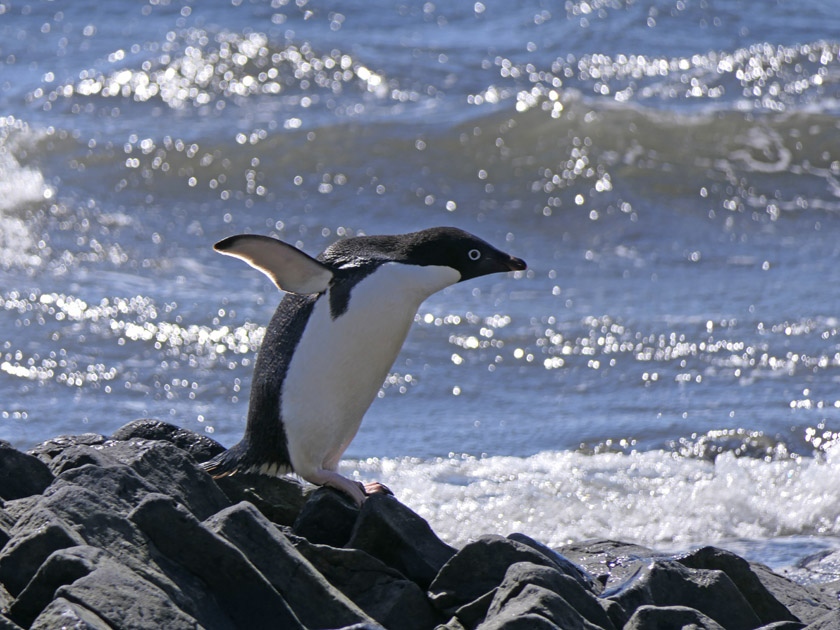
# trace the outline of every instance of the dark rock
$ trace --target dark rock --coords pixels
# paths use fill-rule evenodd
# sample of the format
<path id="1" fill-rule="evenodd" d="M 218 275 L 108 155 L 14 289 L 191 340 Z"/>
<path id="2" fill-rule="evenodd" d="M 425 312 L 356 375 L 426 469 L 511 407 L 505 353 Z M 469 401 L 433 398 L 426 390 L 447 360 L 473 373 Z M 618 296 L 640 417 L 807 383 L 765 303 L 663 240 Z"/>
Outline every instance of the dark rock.
<path id="1" fill-rule="evenodd" d="M 543 554 L 519 542 L 494 535 L 487 535 L 469 543 L 448 560 L 429 587 L 429 597 L 435 607 L 449 617 L 453 616 L 459 608 L 492 590 L 502 582 L 509 567 L 516 562 L 530 562 L 534 564 L 556 568 L 553 562 Z"/>
<path id="2" fill-rule="evenodd" d="M 366 614 L 315 570 L 312 566 L 273 524 L 249 503 L 240 503 L 213 516 L 204 523 L 209 529 L 221 535 L 238 548 L 265 577 L 290 606 L 302 623 L 309 628 L 333 628 L 355 623 L 374 622 Z"/>
<path id="3" fill-rule="evenodd" d="M 84 540 L 62 521 L 53 515 L 45 514 L 39 528 L 24 528 L 14 535 L 0 553 L 0 581 L 12 595 L 17 596 L 23 589 L 49 555 L 55 551 L 69 547 L 84 544 Z"/>
<path id="4" fill-rule="evenodd" d="M 103 453 L 130 467 L 148 484 L 162 493 L 172 497 L 182 504 L 201 520 L 230 505 L 230 501 L 209 476 L 183 451 L 167 442 L 134 439 L 124 442 L 109 441 L 102 448 Z"/>
<path id="5" fill-rule="evenodd" d="M 551 560 L 556 569 L 579 582 L 586 589 L 598 593 L 602 590 L 602 584 L 584 568 L 578 564 L 567 558 L 557 551 L 521 533 L 514 533 L 507 536 L 508 539 L 524 544 L 541 553 Z"/>
<path id="6" fill-rule="evenodd" d="M 145 498 L 128 517 L 148 536 L 159 551 L 201 579 L 236 626 L 246 628 L 304 628 L 280 595 L 236 547 L 201 524 L 186 508 L 167 496 L 151 494 Z"/>
<path id="7" fill-rule="evenodd" d="M 107 440 L 102 434 L 87 433 L 79 435 L 71 435 L 59 436 L 40 443 L 26 452 L 36 457 L 49 466 L 54 458 L 68 448 L 75 446 L 92 446 L 103 443 Z"/>
<path id="8" fill-rule="evenodd" d="M 436 626 L 435 630 L 468 630 L 459 620 L 457 617 L 452 617 L 447 623 Z"/>
<path id="9" fill-rule="evenodd" d="M 61 586 L 70 584 L 94 571 L 101 560 L 109 555 L 103 550 L 88 546 L 79 546 L 59 550 L 51 554 L 41 566 L 11 607 L 8 615 L 22 626 L 29 627 L 54 597 L 56 590 Z"/>
<path id="10" fill-rule="evenodd" d="M 199 579 L 149 545 L 147 538 L 127 516 L 133 506 L 128 499 L 134 495 L 133 488 L 139 478 L 127 466 L 117 465 L 109 468 L 84 467 L 70 471 L 54 482 L 31 510 L 20 518 L 16 526 L 20 531 L 35 531 L 54 521 L 67 524 L 78 538 L 72 545 L 88 545 L 108 551 L 129 569 L 164 592 L 176 605 L 193 617 L 212 619 L 217 616 L 224 618 L 213 597 Z M 87 486 L 77 485 L 70 480 L 85 482 Z M 146 495 L 137 492 L 138 498 Z"/>
<path id="11" fill-rule="evenodd" d="M 726 573 L 743 595 L 759 618 L 762 624 L 767 624 L 778 621 L 800 621 L 770 593 L 750 567 L 749 563 L 742 558 L 730 552 L 715 547 L 707 546 L 675 558 L 679 563 L 690 568 L 720 570 Z"/>
<path id="12" fill-rule="evenodd" d="M 205 435 L 194 432 L 163 421 L 152 419 L 138 419 L 125 425 L 113 433 L 110 440 L 123 441 L 139 438 L 146 440 L 160 440 L 169 442 L 178 448 L 188 453 L 199 463 L 206 461 L 225 450 L 222 445 Z"/>
<path id="13" fill-rule="evenodd" d="M 380 624 L 373 622 L 361 622 L 352 625 L 343 627 L 336 630 L 386 630 Z"/>
<path id="14" fill-rule="evenodd" d="M 646 547 L 624 542 L 609 540 L 589 540 L 562 546 L 556 549 L 557 553 L 573 561 L 581 566 L 608 590 L 618 584 L 622 584 L 652 558 L 665 558 L 666 556 Z"/>
<path id="15" fill-rule="evenodd" d="M 17 499 L 41 493 L 53 481 L 53 475 L 45 464 L 34 456 L 23 453 L 6 444 L 0 444 L 0 498 L 7 500 Z"/>
<path id="16" fill-rule="evenodd" d="M 696 609 L 714 620 L 728 630 L 751 630 L 762 624 L 746 600 L 728 576 L 721 571 L 688 568 L 674 561 L 652 561 L 645 566 L 621 588 L 609 597 L 622 605 L 623 609 L 629 613 L 644 605 L 664 607 L 673 606 L 684 606 Z"/>
<path id="17" fill-rule="evenodd" d="M 56 595 L 91 611 L 116 630 L 158 630 L 162 628 L 169 630 L 195 630 L 200 623 L 175 605 L 165 592 L 139 576 L 123 565 L 113 561 L 102 563 L 91 573 L 68 585 L 62 586 L 56 591 Z"/>
<path id="18" fill-rule="evenodd" d="M 288 539 L 313 566 L 322 575 L 367 614 L 387 628 L 402 630 L 428 630 L 441 620 L 429 603 L 424 592 L 413 582 L 367 553 L 356 549 L 341 549 L 311 543 L 305 539 L 293 536 Z"/>
<path id="19" fill-rule="evenodd" d="M 307 495 L 301 483 L 290 477 L 279 477 L 257 474 L 247 474 L 240 473 L 218 479 L 215 482 L 233 504 L 243 501 L 248 501 L 256 506 L 268 519 L 277 524 L 284 525 L 292 525 L 307 502 Z"/>
<path id="20" fill-rule="evenodd" d="M 22 630 L 22 628 L 10 619 L 4 615 L 0 614 L 0 630 Z"/>
<path id="21" fill-rule="evenodd" d="M 836 609 L 824 615 L 811 623 L 805 627 L 805 630 L 837 630 L 840 626 L 840 609 Z"/>
<path id="22" fill-rule="evenodd" d="M 362 505 L 350 539 L 346 546 L 364 551 L 381 560 L 415 582 L 423 589 L 428 588 L 440 569 L 455 553 L 454 549 L 440 540 L 425 520 L 390 495 L 375 494 L 368 497 Z"/>
<path id="23" fill-rule="evenodd" d="M 513 614 L 502 617 L 497 617 L 490 621 L 480 626 L 480 630 L 566 630 L 566 628 L 560 628 L 555 624 L 542 615 L 535 613 L 521 612 L 514 612 Z"/>
<path id="24" fill-rule="evenodd" d="M 464 627 L 469 628 L 474 628 L 486 618 L 488 611 L 493 600 L 499 588 L 496 588 L 457 609 L 455 616 Z"/>
<path id="25" fill-rule="evenodd" d="M 550 622 L 555 627 L 565 630 L 601 630 L 601 628 L 585 619 L 578 611 L 561 596 L 551 590 L 535 584 L 526 584 L 516 595 L 503 600 L 498 607 L 492 605 L 485 621 L 478 626 L 478 630 L 495 630 L 499 628 L 519 627 L 511 624 L 513 621 L 536 616 Z"/>
<path id="26" fill-rule="evenodd" d="M 838 608 L 838 602 L 836 598 L 823 591 L 818 587 L 804 586 L 775 573 L 765 566 L 758 563 L 750 563 L 750 568 L 770 593 L 800 621 L 806 624 L 810 624 Z"/>
<path id="27" fill-rule="evenodd" d="M 804 623 L 792 621 L 780 621 L 768 624 L 756 629 L 757 630 L 801 630 L 806 627 Z"/>
<path id="28" fill-rule="evenodd" d="M 108 624 L 93 612 L 81 605 L 73 603 L 60 597 L 52 601 L 37 618 L 29 630 L 54 630 L 58 628 L 65 630 L 113 630 Z"/>
<path id="29" fill-rule="evenodd" d="M 509 601 L 517 597 L 529 585 L 540 586 L 560 596 L 585 619 L 594 626 L 608 630 L 615 630 L 614 625 L 591 591 L 584 588 L 579 581 L 551 567 L 538 565 L 528 562 L 519 562 L 509 567 L 501 584 L 498 588 L 487 613 L 488 618 L 498 615 Z"/>
<path id="30" fill-rule="evenodd" d="M 646 605 L 638 608 L 624 627 L 625 630 L 725 630 L 721 625 L 695 609 L 681 606 L 658 607 Z"/>
<path id="31" fill-rule="evenodd" d="M 293 531 L 313 543 L 328 545 L 335 547 L 343 547 L 350 540 L 356 520 L 359 514 L 359 509 L 346 493 L 327 487 L 322 487 L 311 494 L 294 522 Z"/>
<path id="32" fill-rule="evenodd" d="M 103 453 L 101 445 L 94 446 L 82 445 L 73 445 L 68 447 L 55 455 L 51 460 L 49 464 L 50 469 L 54 475 L 59 476 L 68 471 L 88 465 L 98 467 L 107 467 L 119 463 L 118 461 Z"/>

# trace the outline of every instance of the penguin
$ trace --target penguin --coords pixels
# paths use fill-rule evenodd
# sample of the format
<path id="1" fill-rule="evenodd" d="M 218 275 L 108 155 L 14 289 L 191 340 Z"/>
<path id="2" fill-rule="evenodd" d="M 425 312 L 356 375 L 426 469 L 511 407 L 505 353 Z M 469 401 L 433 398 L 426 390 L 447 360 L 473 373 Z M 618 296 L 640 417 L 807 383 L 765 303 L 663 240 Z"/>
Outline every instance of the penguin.
<path id="1" fill-rule="evenodd" d="M 503 252 L 470 233 L 451 227 L 437 227 L 406 234 L 349 237 L 336 242 L 315 258 L 286 243 L 271 237 L 247 234 L 231 236 L 214 244 L 217 252 L 240 259 L 267 275 L 285 294 L 267 328 L 259 350 L 253 374 L 245 434 L 241 441 L 202 465 L 215 479 L 240 472 L 274 475 L 293 473 L 312 484 L 331 486 L 348 494 L 358 506 L 372 492 L 390 492 L 379 483 L 364 485 L 341 476 L 337 471 L 340 458 L 358 431 L 362 418 L 377 394 L 401 348 L 422 302 L 434 293 L 456 283 L 489 274 L 527 269 L 524 261 Z"/>

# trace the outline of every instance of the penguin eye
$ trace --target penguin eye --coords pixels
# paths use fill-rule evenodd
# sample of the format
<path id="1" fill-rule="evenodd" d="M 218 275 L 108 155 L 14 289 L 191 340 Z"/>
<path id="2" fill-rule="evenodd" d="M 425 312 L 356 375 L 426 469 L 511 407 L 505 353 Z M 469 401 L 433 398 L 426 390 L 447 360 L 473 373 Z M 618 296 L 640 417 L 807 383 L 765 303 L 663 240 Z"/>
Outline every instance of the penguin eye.
<path id="1" fill-rule="evenodd" d="M 477 249 L 471 249 L 468 253 L 468 257 L 473 261 L 477 261 L 481 256 L 481 252 Z"/>

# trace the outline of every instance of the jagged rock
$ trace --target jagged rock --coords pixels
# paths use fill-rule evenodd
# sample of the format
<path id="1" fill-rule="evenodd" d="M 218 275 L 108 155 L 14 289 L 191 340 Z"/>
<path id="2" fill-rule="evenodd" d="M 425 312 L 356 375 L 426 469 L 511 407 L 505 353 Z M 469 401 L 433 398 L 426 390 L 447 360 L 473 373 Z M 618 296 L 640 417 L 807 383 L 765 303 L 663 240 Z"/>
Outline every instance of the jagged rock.
<path id="1" fill-rule="evenodd" d="M 751 569 L 771 594 L 798 619 L 805 624 L 811 624 L 838 608 L 838 600 L 818 587 L 804 586 L 775 573 L 767 567 L 758 563 L 751 563 Z"/>
<path id="2" fill-rule="evenodd" d="M 806 627 L 804 623 L 793 621 L 780 621 L 768 624 L 756 629 L 757 630 L 801 630 Z"/>
<path id="3" fill-rule="evenodd" d="M 455 553 L 454 549 L 440 540 L 425 520 L 405 506 L 392 496 L 384 494 L 375 494 L 368 497 L 362 505 L 350 539 L 346 546 L 364 551 L 396 569 L 424 589 L 428 588 L 440 569 Z"/>
<path id="4" fill-rule="evenodd" d="M 0 630 L 22 630 L 22 628 L 15 623 L 10 619 L 4 615 L 0 614 Z"/>
<path id="5" fill-rule="evenodd" d="M 824 615 L 811 623 L 805 627 L 805 630 L 837 630 L 840 626 L 840 609 L 836 609 Z"/>
<path id="6" fill-rule="evenodd" d="M 497 587 L 502 582 L 509 567 L 516 562 L 529 562 L 558 569 L 554 562 L 546 556 L 525 544 L 496 535 L 487 535 L 469 543 L 448 560 L 429 587 L 429 596 L 434 606 L 448 617 L 453 616 L 459 608 L 473 601 Z"/>
<path id="7" fill-rule="evenodd" d="M 344 493 L 328 487 L 322 487 L 312 493 L 302 508 L 293 525 L 293 531 L 313 543 L 328 545 L 335 547 L 343 547 L 350 540 L 356 520 L 359 514 L 359 509 L 349 497 Z"/>
<path id="8" fill-rule="evenodd" d="M 622 630 L 676 630 L 680 629 L 701 630 L 726 630 L 721 625 L 700 612 L 692 608 L 681 606 L 658 607 L 645 605 L 637 609 Z"/>
<path id="9" fill-rule="evenodd" d="M 292 525 L 295 521 L 306 503 L 308 495 L 303 485 L 291 477 L 279 477 L 257 474 L 249 474 L 240 473 L 218 479 L 216 483 L 232 503 L 247 501 L 255 505 L 261 513 L 274 523 L 282 525 Z"/>
<path id="10" fill-rule="evenodd" d="M 304 557 L 333 585 L 371 617 L 384 626 L 396 630 L 427 630 L 440 621 L 439 616 L 429 603 L 424 592 L 413 582 L 364 551 L 353 549 L 341 549 L 311 543 L 303 538 L 290 536 L 289 540 Z"/>
<path id="11" fill-rule="evenodd" d="M 537 617 L 549 622 L 551 626 L 565 630 L 602 630 L 602 628 L 592 623 L 585 618 L 568 602 L 564 598 L 553 591 L 536 584 L 526 584 L 515 594 L 508 598 L 503 597 L 498 600 L 494 599 L 494 603 L 498 602 L 497 606 L 491 605 L 486 620 L 479 625 L 477 630 L 495 630 L 503 628 L 519 627 L 520 619 Z M 501 588 L 497 595 L 501 594 Z"/>
<path id="12" fill-rule="evenodd" d="M 13 536 L 0 553 L 0 581 L 12 595 L 17 596 L 23 589 L 49 555 L 57 550 L 83 544 L 84 540 L 68 526 L 54 515 L 45 512 L 42 522 L 35 529 L 23 528 Z"/>
<path id="13" fill-rule="evenodd" d="M 290 606 L 302 623 L 308 628 L 333 628 L 356 623 L 373 623 L 371 619 L 341 592 L 330 584 L 300 553 L 272 523 L 249 503 L 241 503 L 224 510 L 207 520 L 205 524 L 209 529 L 221 535 L 238 548 L 265 577 Z"/>
<path id="14" fill-rule="evenodd" d="M 133 439 L 126 442 L 109 442 L 102 446 L 103 453 L 128 466 L 159 492 L 173 497 L 201 520 L 229 505 L 230 501 L 207 474 L 183 451 L 167 442 Z"/>
<path id="15" fill-rule="evenodd" d="M 56 591 L 56 595 L 93 612 L 109 626 L 117 630 L 158 630 L 162 628 L 169 630 L 195 630 L 199 624 L 197 620 L 176 606 L 165 592 L 121 564 L 112 561 L 103 563 L 91 573 L 68 585 L 62 586 Z"/>
<path id="16" fill-rule="evenodd" d="M 226 450 L 222 445 L 205 435 L 194 432 L 160 420 L 152 419 L 138 419 L 123 426 L 113 433 L 109 439 L 117 441 L 127 441 L 133 438 L 140 438 L 146 440 L 160 440 L 169 442 L 178 448 L 190 454 L 196 462 L 203 462 Z"/>
<path id="17" fill-rule="evenodd" d="M 106 441 L 105 435 L 91 433 L 76 435 L 70 435 L 58 436 L 40 443 L 26 452 L 36 457 L 44 463 L 49 466 L 54 458 L 59 455 L 67 449 L 76 446 L 94 446 L 102 443 Z"/>
<path id="18" fill-rule="evenodd" d="M 57 589 L 61 586 L 70 584 L 94 571 L 103 558 L 109 555 L 103 550 L 89 546 L 78 546 L 59 550 L 52 553 L 40 567 L 10 608 L 9 615 L 14 621 L 28 628 L 52 600 Z"/>
<path id="19" fill-rule="evenodd" d="M 618 584 L 622 584 L 638 570 L 640 566 L 653 558 L 664 558 L 667 557 L 649 548 L 634 544 L 611 540 L 589 540 L 562 546 L 556 549 L 557 553 L 573 561 L 581 566 L 608 590 Z"/>
<path id="20" fill-rule="evenodd" d="M 557 570 L 577 581 L 586 589 L 597 593 L 601 592 L 602 586 L 600 582 L 584 568 L 571 560 L 567 558 L 557 551 L 521 533 L 512 533 L 506 538 L 526 545 L 539 552 L 551 560 Z"/>
<path id="21" fill-rule="evenodd" d="M 282 597 L 235 546 L 200 523 L 186 508 L 167 496 L 150 494 L 128 516 L 151 540 L 157 549 L 173 561 L 178 563 L 203 581 L 224 611 L 237 627 L 250 628 L 304 628 Z"/>
<path id="22" fill-rule="evenodd" d="M 627 613 L 631 613 L 641 606 L 648 605 L 663 607 L 672 606 L 685 606 L 696 609 L 714 620 L 728 630 L 751 630 L 761 625 L 760 620 L 747 601 L 727 575 L 721 571 L 688 568 L 675 561 L 657 560 L 646 565 L 609 598 L 618 602 Z"/>
<path id="23" fill-rule="evenodd" d="M 800 621 L 797 617 L 793 614 L 772 595 L 762 583 L 747 561 L 732 553 L 718 548 L 707 546 L 677 557 L 679 563 L 690 568 L 720 570 L 726 573 L 748 602 L 753 610 L 759 618 L 762 624 L 767 624 L 778 621 Z"/>
<path id="24" fill-rule="evenodd" d="M 65 630 L 113 630 L 110 626 L 95 613 L 81 605 L 70 602 L 62 597 L 58 597 L 49 604 L 32 624 L 30 630 L 54 630 L 58 628 Z"/>
<path id="25" fill-rule="evenodd" d="M 0 443 L 0 497 L 4 500 L 12 500 L 42 493 L 53 480 L 53 476 L 48 467 L 36 457 L 20 452 L 7 443 Z"/>
<path id="26" fill-rule="evenodd" d="M 497 589 L 487 612 L 487 619 L 499 615 L 511 600 L 517 597 L 529 585 L 535 585 L 546 589 L 560 596 L 583 618 L 594 626 L 608 630 L 615 630 L 613 623 L 592 592 L 586 589 L 576 580 L 552 567 L 538 565 L 528 562 L 519 562 L 509 567 L 501 584 Z"/>

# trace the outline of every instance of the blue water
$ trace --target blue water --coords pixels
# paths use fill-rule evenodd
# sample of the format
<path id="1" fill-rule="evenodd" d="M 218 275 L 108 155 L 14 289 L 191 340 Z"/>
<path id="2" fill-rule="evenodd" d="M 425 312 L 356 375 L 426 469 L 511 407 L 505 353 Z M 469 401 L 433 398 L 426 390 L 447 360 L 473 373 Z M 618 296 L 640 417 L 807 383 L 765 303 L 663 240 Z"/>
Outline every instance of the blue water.
<path id="1" fill-rule="evenodd" d="M 110 432 L 136 417 L 159 417 L 232 444 L 242 435 L 254 355 L 279 295 L 261 274 L 211 251 L 213 242 L 236 232 L 272 234 L 315 254 L 342 235 L 404 232 L 435 225 L 460 226 L 529 261 L 528 272 L 481 279 L 445 290 L 424 303 L 402 353 L 348 452 L 347 473 L 382 478 L 455 543 L 484 530 L 525 529 L 552 543 L 604 535 L 653 544 L 728 543 L 768 562 L 789 565 L 840 537 L 837 448 L 840 419 L 840 21 L 833 2 L 590 1 L 564 2 L 236 2 L 228 3 L 0 2 L 0 437 L 24 448 L 60 433 Z"/>

